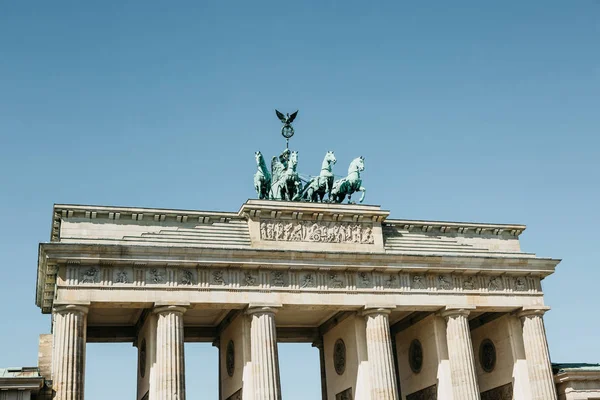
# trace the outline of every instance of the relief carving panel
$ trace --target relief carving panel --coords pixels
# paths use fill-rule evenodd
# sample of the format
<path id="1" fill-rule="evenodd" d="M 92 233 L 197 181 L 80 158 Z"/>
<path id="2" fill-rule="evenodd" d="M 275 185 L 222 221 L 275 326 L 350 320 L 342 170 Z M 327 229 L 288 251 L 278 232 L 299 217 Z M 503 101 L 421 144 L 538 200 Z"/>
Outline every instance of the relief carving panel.
<path id="1" fill-rule="evenodd" d="M 114 268 L 113 271 L 113 283 L 118 284 L 125 284 L 132 283 L 133 281 L 133 273 L 132 268 Z"/>
<path id="2" fill-rule="evenodd" d="M 260 236 L 262 240 L 273 241 L 304 242 L 338 243 L 359 244 L 374 244 L 373 228 L 372 224 L 338 222 L 316 221 L 294 221 L 284 222 L 276 220 L 263 220 L 260 224 Z"/>
<path id="3" fill-rule="evenodd" d="M 254 271 L 244 271 L 243 276 L 243 280 L 241 283 L 242 286 L 258 286 L 258 273 Z"/>
<path id="4" fill-rule="evenodd" d="M 287 272 L 285 271 L 271 271 L 271 286 L 280 287 L 288 286 L 287 285 Z"/>
<path id="5" fill-rule="evenodd" d="M 303 288 L 314 288 L 317 286 L 316 281 L 316 274 L 312 272 L 308 272 L 304 273 L 301 273 L 300 283 L 300 287 Z"/>
<path id="6" fill-rule="evenodd" d="M 369 288 L 373 286 L 373 283 L 372 274 L 368 272 L 359 272 L 357 275 L 357 286 L 360 288 Z"/>
<path id="7" fill-rule="evenodd" d="M 150 284 L 163 284 L 167 283 L 166 276 L 166 272 L 165 268 L 150 268 L 147 272 L 147 283 Z"/>
<path id="8" fill-rule="evenodd" d="M 181 269 L 179 272 L 179 284 L 182 285 L 195 285 L 197 282 L 195 271 L 190 269 Z"/>
<path id="9" fill-rule="evenodd" d="M 398 288 L 399 284 L 399 280 L 397 275 L 393 274 L 389 274 L 388 276 L 387 274 L 383 276 L 383 282 L 384 288 L 389 289 L 391 289 Z"/>
<path id="10" fill-rule="evenodd" d="M 96 267 L 91 267 L 84 269 L 80 270 L 80 275 L 79 282 L 83 284 L 95 284 L 100 282 L 100 269 Z"/>

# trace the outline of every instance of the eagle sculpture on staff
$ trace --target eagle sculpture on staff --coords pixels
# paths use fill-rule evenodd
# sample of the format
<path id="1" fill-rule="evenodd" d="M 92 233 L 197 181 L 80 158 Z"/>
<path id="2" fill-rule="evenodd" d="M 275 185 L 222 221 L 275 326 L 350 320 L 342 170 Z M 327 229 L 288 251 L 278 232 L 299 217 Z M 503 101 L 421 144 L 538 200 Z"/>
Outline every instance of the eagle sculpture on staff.
<path id="1" fill-rule="evenodd" d="M 277 116 L 281 121 L 284 124 L 281 130 L 282 136 L 286 138 L 286 149 L 288 146 L 289 140 L 294 134 L 294 130 L 291 124 L 295 119 L 298 113 L 298 110 L 290 115 L 289 113 L 284 114 L 277 110 L 275 110 Z"/>

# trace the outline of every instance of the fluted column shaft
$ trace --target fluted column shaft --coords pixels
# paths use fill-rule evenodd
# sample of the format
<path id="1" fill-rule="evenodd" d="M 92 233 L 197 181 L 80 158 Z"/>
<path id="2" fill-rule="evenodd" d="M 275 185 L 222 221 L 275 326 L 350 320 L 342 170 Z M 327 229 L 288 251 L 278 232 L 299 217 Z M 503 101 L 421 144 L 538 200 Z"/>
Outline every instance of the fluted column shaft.
<path id="1" fill-rule="evenodd" d="M 53 383 L 53 389 L 57 392 L 53 400 L 84 400 L 85 362 L 87 318 L 88 307 L 79 305 L 62 305 L 54 308 L 52 377 Z"/>
<path id="2" fill-rule="evenodd" d="M 480 400 L 480 395 L 474 362 L 474 357 L 469 325 L 468 321 L 469 309 L 446 309 L 441 315 L 445 318 L 447 323 L 446 330 L 448 353 L 451 372 L 451 377 L 454 399 L 467 400 Z"/>
<path id="3" fill-rule="evenodd" d="M 184 346 L 184 334 L 183 315 L 186 309 L 180 306 L 161 306 L 154 309 L 154 312 L 157 316 L 156 353 L 156 389 L 155 396 L 157 400 L 185 400 L 185 369 Z"/>
<path id="4" fill-rule="evenodd" d="M 370 372 L 370 382 L 371 398 L 379 400 L 398 400 L 398 391 L 395 376 L 395 367 L 391 339 L 389 321 L 389 317 L 390 310 L 378 308 L 376 309 L 367 309 L 363 314 L 366 319 L 366 341 Z"/>
<path id="5" fill-rule="evenodd" d="M 525 310 L 518 314 L 522 321 L 524 348 L 527 361 L 528 371 L 532 396 L 532 400 L 544 400 L 557 399 L 556 389 L 554 383 L 547 341 L 543 319 L 544 309 L 535 309 L 531 310 Z"/>
<path id="6" fill-rule="evenodd" d="M 251 307 L 247 311 L 251 318 L 251 352 L 253 379 L 254 400 L 281 400 L 280 380 L 278 358 L 275 318 L 276 309 L 271 307 Z"/>

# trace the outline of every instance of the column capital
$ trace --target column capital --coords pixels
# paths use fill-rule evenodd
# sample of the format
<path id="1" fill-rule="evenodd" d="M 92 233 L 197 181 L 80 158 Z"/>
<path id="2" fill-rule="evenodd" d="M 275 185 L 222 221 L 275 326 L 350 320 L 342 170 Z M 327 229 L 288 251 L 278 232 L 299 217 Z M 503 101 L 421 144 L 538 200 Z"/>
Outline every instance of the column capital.
<path id="1" fill-rule="evenodd" d="M 470 313 L 476 309 L 476 306 L 466 305 L 464 306 L 447 306 L 442 310 L 439 313 L 440 316 L 446 319 L 456 316 L 463 316 L 468 317 Z"/>
<path id="2" fill-rule="evenodd" d="M 256 303 L 252 303 L 248 305 L 246 310 L 246 314 L 250 315 L 259 314 L 276 314 L 282 306 L 281 304 Z"/>
<path id="3" fill-rule="evenodd" d="M 550 306 L 525 306 L 521 309 L 516 311 L 515 315 L 520 318 L 524 318 L 530 316 L 543 316 L 546 312 L 550 310 Z"/>
<path id="4" fill-rule="evenodd" d="M 53 310 L 53 312 L 57 313 L 72 312 L 72 311 L 79 312 L 83 314 L 87 314 L 89 310 L 89 306 L 90 304 L 89 302 L 87 303 L 79 303 L 59 304 L 55 304 Z"/>
<path id="5" fill-rule="evenodd" d="M 155 303 L 154 308 L 152 311 L 154 314 L 169 313 L 179 313 L 184 314 L 189 306 L 189 304 L 173 304 L 159 303 Z"/>
<path id="6" fill-rule="evenodd" d="M 362 316 L 367 317 L 371 315 L 384 315 L 388 316 L 395 308 L 394 306 L 365 306 L 365 307 L 362 312 Z"/>

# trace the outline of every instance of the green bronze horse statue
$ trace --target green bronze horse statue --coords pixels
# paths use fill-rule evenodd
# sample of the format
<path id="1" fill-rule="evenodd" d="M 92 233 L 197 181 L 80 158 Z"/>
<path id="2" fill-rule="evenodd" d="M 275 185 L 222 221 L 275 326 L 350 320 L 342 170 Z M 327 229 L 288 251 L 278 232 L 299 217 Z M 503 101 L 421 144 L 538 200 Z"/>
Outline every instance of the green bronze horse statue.
<path id="1" fill-rule="evenodd" d="M 337 162 L 333 151 L 328 151 L 323 160 L 321 168 L 320 175 L 312 178 L 307 184 L 304 189 L 299 195 L 300 198 L 306 201 L 315 202 L 323 202 L 323 200 L 326 193 L 331 202 L 331 193 L 334 179 L 334 175 L 332 171 L 332 167 Z"/>
<path id="2" fill-rule="evenodd" d="M 268 199 L 271 186 L 271 175 L 267 167 L 263 156 L 261 151 L 255 152 L 255 157 L 258 169 L 254 176 L 254 185 L 257 195 L 259 199 Z"/>
<path id="3" fill-rule="evenodd" d="M 355 158 L 350 164 L 348 171 L 348 176 L 334 182 L 331 192 L 331 196 L 334 202 L 339 203 L 344 201 L 346 194 L 348 197 L 348 203 L 352 204 L 351 199 L 352 194 L 358 191 L 363 192 L 359 202 L 362 203 L 366 193 L 366 189 L 360 185 L 362 185 L 362 181 L 360 177 L 360 172 L 364 171 L 364 157 Z"/>

